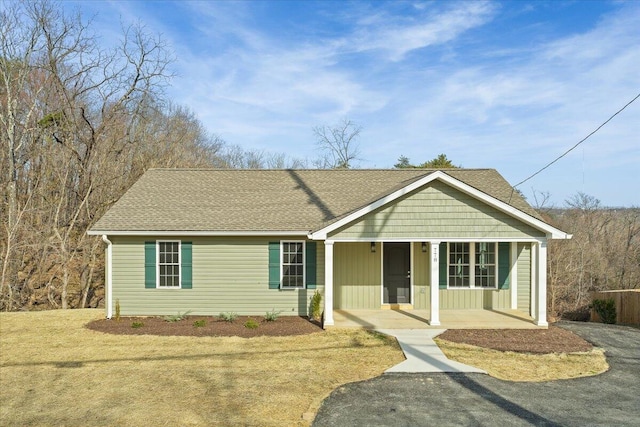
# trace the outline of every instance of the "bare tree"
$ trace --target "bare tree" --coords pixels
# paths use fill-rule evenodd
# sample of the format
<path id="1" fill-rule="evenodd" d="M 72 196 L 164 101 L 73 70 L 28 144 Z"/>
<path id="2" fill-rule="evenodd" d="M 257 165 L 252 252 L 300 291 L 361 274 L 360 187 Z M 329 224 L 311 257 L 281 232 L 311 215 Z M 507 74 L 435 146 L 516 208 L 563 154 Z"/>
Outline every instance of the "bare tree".
<path id="1" fill-rule="evenodd" d="M 12 2 L 0 11 L 0 143 L 0 182 L 2 190 L 0 218 L 0 309 L 7 310 L 38 305 L 65 308 L 99 303 L 103 260 L 102 242 L 85 232 L 145 170 L 151 167 L 192 167 L 221 165 L 219 154 L 224 142 L 206 132 L 192 112 L 164 102 L 163 90 L 170 76 L 166 69 L 172 58 L 162 39 L 148 34 L 142 26 L 124 27 L 120 45 L 112 50 L 101 50 L 81 15 L 65 15 L 60 5 L 46 1 Z"/>
<path id="2" fill-rule="evenodd" d="M 551 199 L 551 194 L 547 191 L 538 191 L 532 188 L 533 197 L 534 199 L 534 203 L 533 207 L 539 211 L 546 211 L 549 207 L 548 205 Z"/>
<path id="3" fill-rule="evenodd" d="M 566 209 L 549 209 L 545 212 L 557 226 L 572 233 L 573 239 L 565 241 L 550 241 L 549 246 L 549 305 L 552 316 L 588 316 L 588 308 L 591 301 L 591 292 L 595 291 L 619 289 L 631 289 L 640 287 L 640 209 L 632 207 L 619 209 L 602 207 L 598 199 L 583 193 L 577 193 L 566 201 Z"/>
<path id="4" fill-rule="evenodd" d="M 333 126 L 322 125 L 313 128 L 313 132 L 316 139 L 316 144 L 322 154 L 319 160 L 315 162 L 316 166 L 323 168 L 349 168 L 353 166 L 353 161 L 358 159 L 360 154 L 359 147 L 357 140 L 360 134 L 362 127 L 345 118 L 339 123 Z"/>

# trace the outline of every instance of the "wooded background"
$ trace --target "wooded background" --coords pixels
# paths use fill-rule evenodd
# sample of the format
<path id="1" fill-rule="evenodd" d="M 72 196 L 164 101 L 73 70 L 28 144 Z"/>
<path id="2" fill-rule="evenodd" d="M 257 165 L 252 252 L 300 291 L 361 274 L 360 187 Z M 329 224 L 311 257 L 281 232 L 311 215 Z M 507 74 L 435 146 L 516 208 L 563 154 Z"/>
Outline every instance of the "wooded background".
<path id="1" fill-rule="evenodd" d="M 66 16 L 54 2 L 9 2 L 0 13 L 0 158 L 2 198 L 0 209 L 0 311 L 60 308 L 98 307 L 104 303 L 104 244 L 98 237 L 86 235 L 87 230 L 147 169 L 155 167 L 286 168 L 307 167 L 308 160 L 293 159 L 282 154 L 245 150 L 208 133 L 190 110 L 167 101 L 164 90 L 172 77 L 167 69 L 174 56 L 160 37 L 147 33 L 142 26 L 129 26 L 122 30 L 120 45 L 110 51 L 100 48 L 90 26 L 81 15 Z M 590 197 L 579 193 L 562 209 L 541 209 L 549 221 L 560 229 L 574 234 L 573 240 L 549 242 L 549 306 L 551 316 L 586 312 L 592 290 L 640 288 L 640 211 L 636 209 L 606 209 Z M 355 139 L 362 128 L 346 119 L 334 127 L 319 126 L 313 129 L 317 145 L 326 151 L 310 163 L 316 167 L 350 167 L 358 155 Z"/>

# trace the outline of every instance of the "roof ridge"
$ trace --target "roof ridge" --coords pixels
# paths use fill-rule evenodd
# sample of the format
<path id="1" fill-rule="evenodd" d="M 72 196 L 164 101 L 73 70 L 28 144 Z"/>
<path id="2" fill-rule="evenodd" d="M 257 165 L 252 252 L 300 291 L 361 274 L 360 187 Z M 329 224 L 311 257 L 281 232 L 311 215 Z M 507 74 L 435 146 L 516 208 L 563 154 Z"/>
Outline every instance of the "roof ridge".
<path id="1" fill-rule="evenodd" d="M 217 171 L 239 172 L 292 171 L 336 172 L 370 172 L 374 171 L 393 172 L 420 171 L 495 171 L 498 169 L 492 168 L 362 168 L 340 169 L 296 168 L 264 168 L 260 169 L 248 168 L 166 168 L 158 167 L 156 168 L 150 168 L 146 171 Z"/>

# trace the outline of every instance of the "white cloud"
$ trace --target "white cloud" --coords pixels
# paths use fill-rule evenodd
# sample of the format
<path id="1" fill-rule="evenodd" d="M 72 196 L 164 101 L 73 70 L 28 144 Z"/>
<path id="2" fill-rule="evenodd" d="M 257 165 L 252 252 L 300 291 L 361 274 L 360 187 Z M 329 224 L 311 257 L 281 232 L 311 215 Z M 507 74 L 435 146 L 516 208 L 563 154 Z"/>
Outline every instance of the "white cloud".
<path id="1" fill-rule="evenodd" d="M 315 125 L 334 122 L 346 116 L 364 126 L 361 139 L 363 167 L 391 167 L 402 153 L 418 163 L 442 153 L 465 167 L 496 167 L 514 183 L 554 158 L 591 131 L 640 90 L 640 45 L 640 8 L 632 3 L 618 6 L 591 29 L 553 39 L 548 36 L 498 44 L 503 9 L 492 3 L 466 2 L 450 4 L 417 3 L 400 12 L 405 4 L 391 3 L 355 4 L 317 19 L 328 28 L 305 28 L 306 22 L 293 24 L 289 38 L 285 27 L 277 36 L 260 24 L 269 5 L 257 3 L 200 2 L 177 6 L 182 14 L 181 27 L 173 27 L 171 19 L 160 17 L 132 2 L 117 6 L 125 16 L 138 16 L 154 31 L 162 32 L 171 42 L 180 61 L 174 66 L 180 75 L 170 93 L 173 99 L 195 111 L 207 128 L 231 142 L 251 148 L 284 152 L 297 157 L 315 157 L 311 128 Z M 576 151 L 523 187 L 555 191 L 558 202 L 577 189 L 590 191 L 607 203 L 600 190 L 613 200 L 629 200 L 629 186 L 640 187 L 636 164 L 640 164 L 640 100 Z M 534 20 L 528 27 L 544 31 Z M 530 12 L 518 10 L 520 19 Z M 330 28 L 338 20 L 340 30 Z M 605 186 L 614 180 L 623 184 Z"/>
<path id="2" fill-rule="evenodd" d="M 417 49 L 449 42 L 468 30 L 481 25 L 491 19 L 496 8 L 493 4 L 486 2 L 464 2 L 455 4 L 452 8 L 441 13 L 428 14 L 417 19 L 412 19 L 408 22 L 404 19 L 386 16 L 378 16 L 372 21 L 361 21 L 362 23 L 366 22 L 366 26 L 356 31 L 356 36 L 348 44 L 353 46 L 355 51 L 381 50 L 386 51 L 391 61 L 401 61 L 407 53 Z"/>

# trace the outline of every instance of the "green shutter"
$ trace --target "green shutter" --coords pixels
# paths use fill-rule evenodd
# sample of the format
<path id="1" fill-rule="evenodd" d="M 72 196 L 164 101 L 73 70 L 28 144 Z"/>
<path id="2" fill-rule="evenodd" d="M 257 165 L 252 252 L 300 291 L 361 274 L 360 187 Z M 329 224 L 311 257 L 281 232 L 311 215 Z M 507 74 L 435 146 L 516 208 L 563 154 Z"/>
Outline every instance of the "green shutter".
<path id="1" fill-rule="evenodd" d="M 447 249 L 447 242 L 443 242 L 439 244 L 439 289 L 447 289 L 447 275 L 448 277 L 447 260 L 448 256 Z"/>
<path id="2" fill-rule="evenodd" d="M 305 265 L 306 287 L 308 289 L 316 289 L 317 282 L 316 261 L 316 242 L 310 241 L 306 243 Z"/>
<path id="3" fill-rule="evenodd" d="M 280 242 L 269 242 L 269 289 L 280 289 Z"/>
<path id="4" fill-rule="evenodd" d="M 181 289 L 192 289 L 192 242 L 181 242 Z"/>
<path id="5" fill-rule="evenodd" d="M 156 289 L 156 242 L 145 242 L 145 288 L 152 289 Z"/>
<path id="6" fill-rule="evenodd" d="M 510 242 L 498 242 L 498 289 L 509 289 L 510 256 Z"/>

